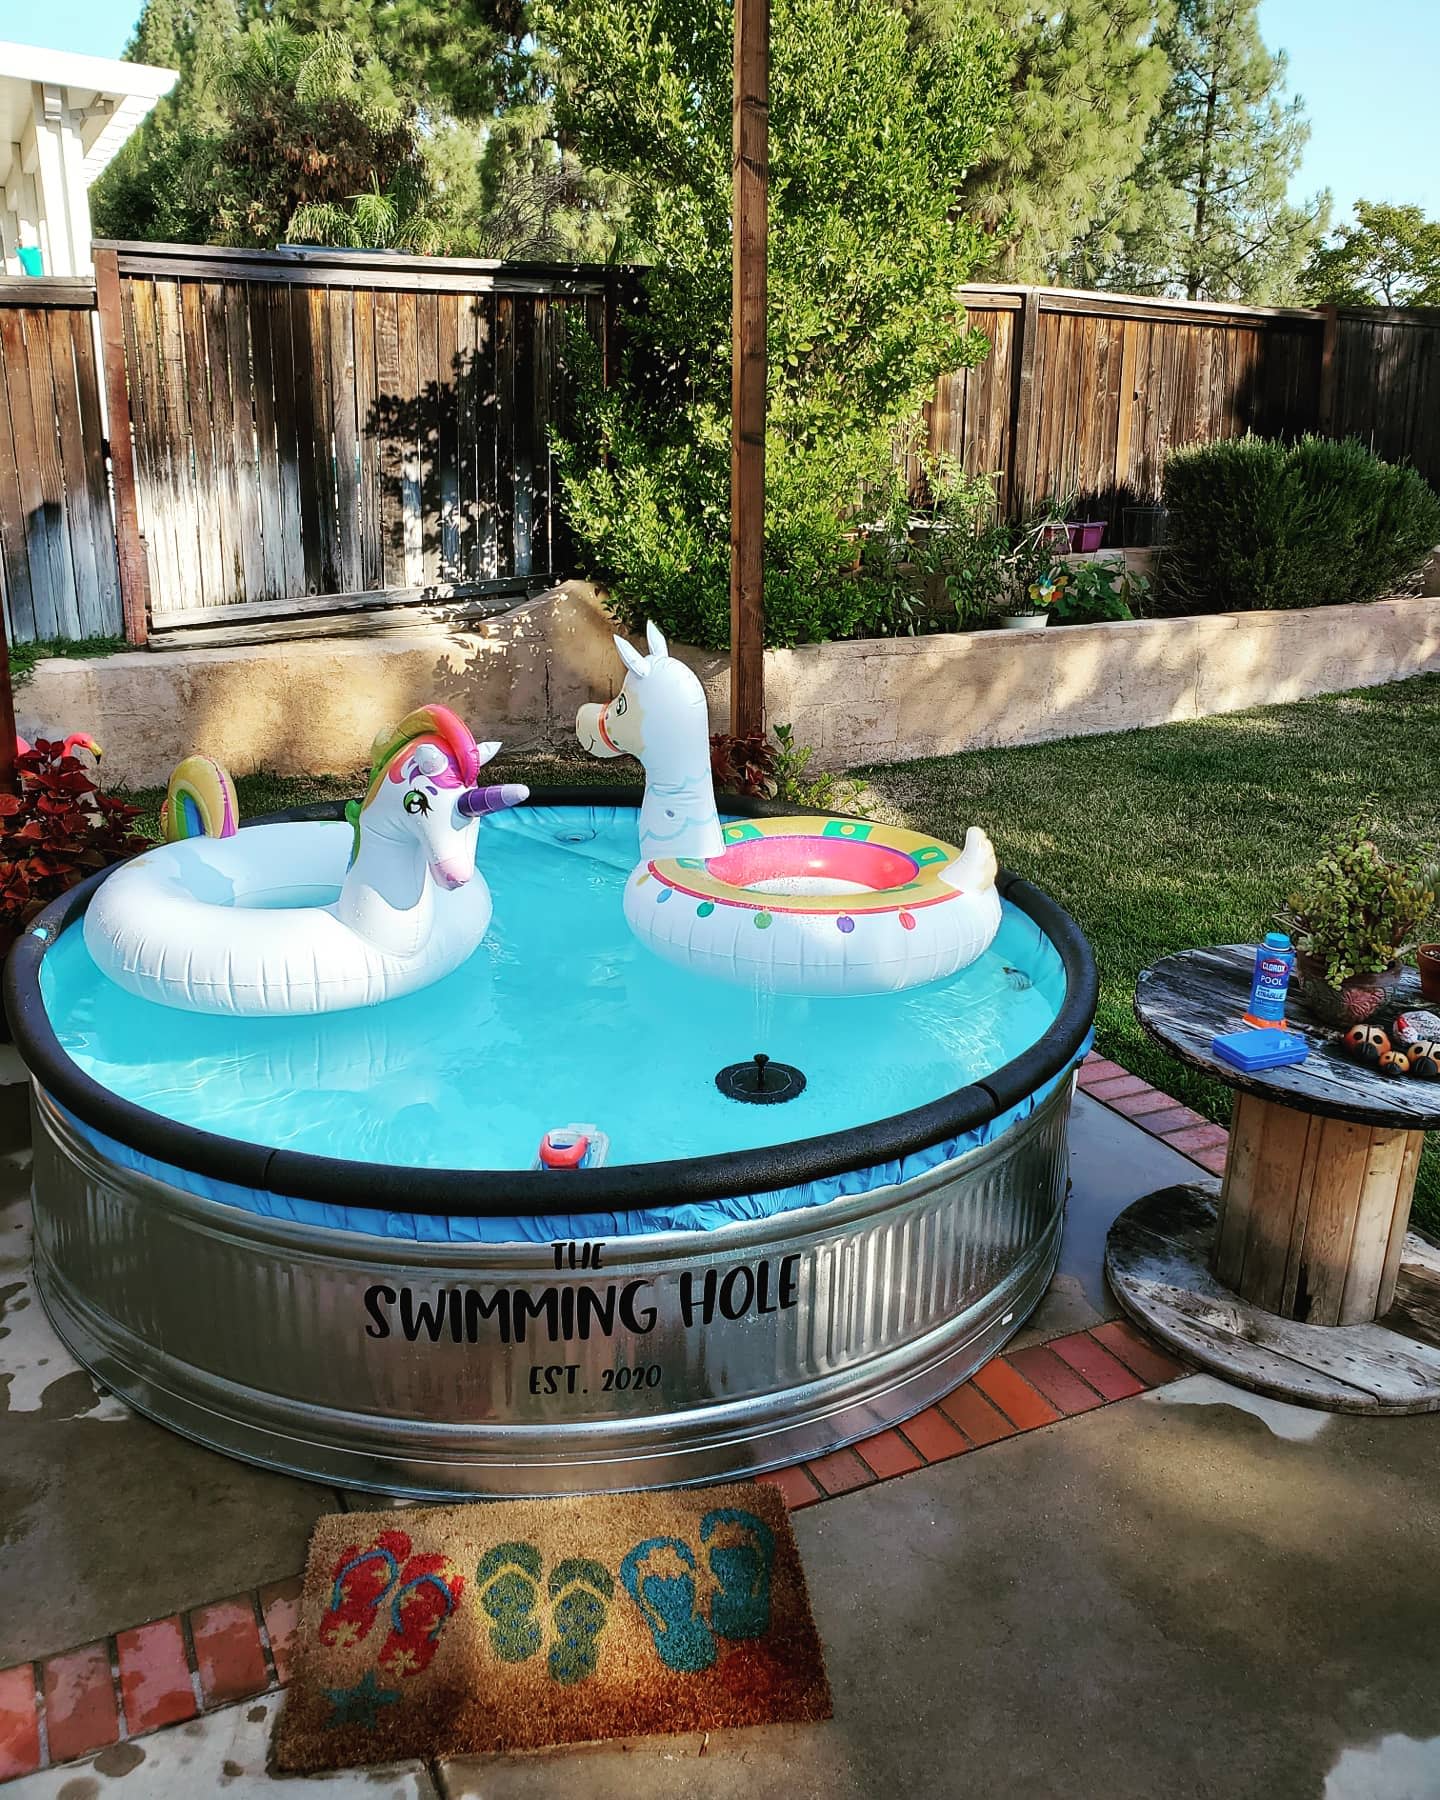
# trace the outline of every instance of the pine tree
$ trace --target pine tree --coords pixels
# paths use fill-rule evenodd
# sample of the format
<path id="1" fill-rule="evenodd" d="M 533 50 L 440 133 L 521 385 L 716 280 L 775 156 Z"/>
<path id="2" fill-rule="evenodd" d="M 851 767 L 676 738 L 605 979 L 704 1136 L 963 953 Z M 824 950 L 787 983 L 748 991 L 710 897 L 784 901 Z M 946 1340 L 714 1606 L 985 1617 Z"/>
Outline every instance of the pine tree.
<path id="1" fill-rule="evenodd" d="M 930 37 L 953 29 L 958 18 L 989 31 L 1003 47 L 1008 107 L 965 184 L 964 201 L 990 235 L 994 246 L 987 272 L 1012 280 L 1041 281 L 1067 275 L 1072 247 L 1110 203 L 1139 160 L 1168 78 L 1169 66 L 1155 39 L 1158 0 L 1071 0 L 1061 8 L 1037 8 L 1031 0 L 912 0 L 909 8 L 917 33 Z"/>
<path id="2" fill-rule="evenodd" d="M 1300 97 L 1286 97 L 1286 57 L 1268 50 L 1259 34 L 1258 0 L 1176 0 L 1174 14 L 1156 38 L 1171 68 L 1170 83 L 1148 134 L 1142 159 L 1130 180 L 1114 195 L 1112 217 L 1099 221 L 1077 251 L 1078 262 L 1094 285 L 1212 300 L 1285 301 L 1297 293 L 1300 269 L 1329 221 L 1328 193 L 1297 207 L 1285 198 L 1310 133 Z"/>

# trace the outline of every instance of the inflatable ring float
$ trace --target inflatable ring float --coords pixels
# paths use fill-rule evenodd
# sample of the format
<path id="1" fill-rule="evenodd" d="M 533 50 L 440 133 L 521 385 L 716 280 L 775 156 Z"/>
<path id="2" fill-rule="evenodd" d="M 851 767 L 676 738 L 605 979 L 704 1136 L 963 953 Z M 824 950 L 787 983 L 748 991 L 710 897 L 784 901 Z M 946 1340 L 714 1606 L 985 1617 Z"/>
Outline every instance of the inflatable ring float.
<path id="1" fill-rule="evenodd" d="M 166 842 L 116 869 L 100 886 L 84 916 L 84 940 L 94 962 L 113 982 L 141 998 L 191 1012 L 245 1016 L 310 1014 L 378 1004 L 425 987 L 454 970 L 476 950 L 491 920 L 491 895 L 476 866 L 478 822 L 488 813 L 522 803 L 529 791 L 522 784 L 477 785 L 478 771 L 500 746 L 477 743 L 461 719 L 441 705 L 421 708 L 375 739 L 366 797 L 346 810 L 348 822 L 277 822 L 239 831 L 234 785 L 222 767 L 205 757 L 189 757 L 173 774 L 161 818 Z"/>
<path id="2" fill-rule="evenodd" d="M 891 993 L 947 978 L 984 954 L 1002 919 L 994 854 L 986 834 L 972 827 L 963 849 L 921 833 L 855 819 L 781 817 L 729 823 L 722 828 L 724 848 L 717 856 L 660 858 L 640 864 L 626 885 L 625 914 L 632 931 L 657 954 L 698 972 L 790 994 L 849 995 Z"/>

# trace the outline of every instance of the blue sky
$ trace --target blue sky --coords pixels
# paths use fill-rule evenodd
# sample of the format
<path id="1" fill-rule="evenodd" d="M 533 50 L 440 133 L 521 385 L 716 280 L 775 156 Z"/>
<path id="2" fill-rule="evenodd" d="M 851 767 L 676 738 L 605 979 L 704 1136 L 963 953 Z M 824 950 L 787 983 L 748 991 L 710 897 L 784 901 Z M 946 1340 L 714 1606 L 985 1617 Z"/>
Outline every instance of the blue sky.
<path id="1" fill-rule="evenodd" d="M 1327 186 L 1334 192 L 1337 216 L 1345 216 L 1356 197 L 1420 203 L 1433 216 L 1440 216 L 1440 152 L 1436 146 L 1434 83 L 1440 64 L 1440 0 L 1382 0 L 1366 5 L 1350 0 L 1261 0 L 1262 29 L 1268 45 L 1289 51 L 1292 87 L 1305 98 L 1313 134 L 1295 188 L 1299 195 Z M 119 55 L 139 7 L 136 0 L 0 0 L 0 38 L 103 55 Z"/>

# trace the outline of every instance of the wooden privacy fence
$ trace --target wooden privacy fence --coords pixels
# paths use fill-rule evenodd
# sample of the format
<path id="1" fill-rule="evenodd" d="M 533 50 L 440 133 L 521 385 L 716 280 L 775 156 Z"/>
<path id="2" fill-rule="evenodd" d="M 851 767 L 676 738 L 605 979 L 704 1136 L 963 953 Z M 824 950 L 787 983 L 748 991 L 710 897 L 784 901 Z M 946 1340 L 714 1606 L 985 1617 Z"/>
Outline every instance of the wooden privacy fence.
<path id="1" fill-rule="evenodd" d="M 452 597 L 482 607 L 576 569 L 558 502 L 549 434 L 568 417 L 582 336 L 610 363 L 617 323 L 637 300 L 633 271 L 314 251 L 241 252 L 189 246 L 98 245 L 96 282 L 0 281 L 0 572 L 8 625 L 14 638 L 108 634 L 123 624 L 134 641 L 214 627 L 289 631 L 309 615 Z M 943 378 L 927 411 L 932 446 L 998 478 L 1003 509 L 1013 517 L 1048 494 L 1066 495 L 1120 541 L 1126 506 L 1154 501 L 1167 452 L 1186 443 L 1242 433 L 1354 435 L 1440 484 L 1440 311 L 1252 309 L 1052 290 L 977 285 L 962 296 L 991 351 L 976 367 Z M 91 308 L 97 296 L 102 362 L 96 363 Z"/>
<path id="2" fill-rule="evenodd" d="M 472 595 L 530 579 L 549 580 L 568 566 L 569 550 L 556 500 L 549 433 L 566 422 L 573 384 L 566 350 L 576 322 L 598 344 L 607 334 L 607 272 L 328 252 L 241 252 L 130 245 L 115 253 L 114 275 L 133 433 L 136 506 L 146 549 L 151 620 L 162 626 L 238 605 L 333 609 L 382 594 L 393 600 Z M 98 270 L 104 310 L 108 269 L 102 256 Z"/>
<path id="3" fill-rule="evenodd" d="M 958 457 L 969 470 L 997 474 L 1003 511 L 1014 517 L 1048 496 L 1074 497 L 1075 516 L 1106 520 L 1116 530 L 1126 506 L 1155 503 L 1166 453 L 1184 444 L 1241 434 L 1294 435 L 1316 428 L 1323 319 L 1315 312 L 1231 308 L 1056 290 L 977 288 L 965 291 L 969 319 L 992 342 L 991 354 L 978 366 L 941 379 L 929 413 L 931 447 Z"/>
<path id="4" fill-rule="evenodd" d="M 119 634 L 121 609 L 94 341 L 93 287 L 80 279 L 0 280 L 0 584 L 7 631 L 13 641 Z"/>
<path id="5" fill-rule="evenodd" d="M 1126 506 L 1154 504 L 1167 452 L 1186 444 L 1246 433 L 1294 437 L 1311 430 L 1359 438 L 1385 458 L 1409 461 L 1440 486 L 1440 311 L 1257 309 L 1032 288 L 971 287 L 964 291 L 969 319 L 991 341 L 990 355 L 970 369 L 942 378 L 927 413 L 932 448 L 957 457 L 967 470 L 997 475 L 1003 511 L 1013 518 L 1047 496 L 1073 496 L 1077 512 L 1120 529 Z"/>

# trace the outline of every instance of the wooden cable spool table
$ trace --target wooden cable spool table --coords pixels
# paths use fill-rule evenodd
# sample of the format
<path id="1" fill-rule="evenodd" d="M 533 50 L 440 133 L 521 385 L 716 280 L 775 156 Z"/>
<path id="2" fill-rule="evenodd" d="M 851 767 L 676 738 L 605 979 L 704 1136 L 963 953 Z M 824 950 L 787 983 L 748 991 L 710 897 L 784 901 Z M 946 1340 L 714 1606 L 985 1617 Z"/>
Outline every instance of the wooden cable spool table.
<path id="1" fill-rule="evenodd" d="M 1147 1196 L 1116 1219 L 1106 1251 L 1111 1283 L 1126 1310 L 1187 1356 L 1260 1390 L 1346 1410 L 1440 1410 L 1440 1253 L 1406 1231 L 1425 1131 L 1440 1128 L 1440 1083 L 1384 1075 L 1339 1054 L 1340 1032 L 1317 1021 L 1292 987 L 1287 1022 L 1307 1038 L 1311 1053 L 1303 1064 L 1256 1072 L 1241 1071 L 1213 1054 L 1213 1036 L 1240 1027 L 1249 996 L 1255 948 L 1238 944 L 1185 952 L 1159 961 L 1138 978 L 1134 1010 L 1145 1031 L 1181 1061 L 1235 1089 L 1227 1164 L 1217 1204 L 1213 1183 L 1185 1184 Z M 1414 971 L 1408 971 L 1379 1021 L 1425 1006 Z"/>

